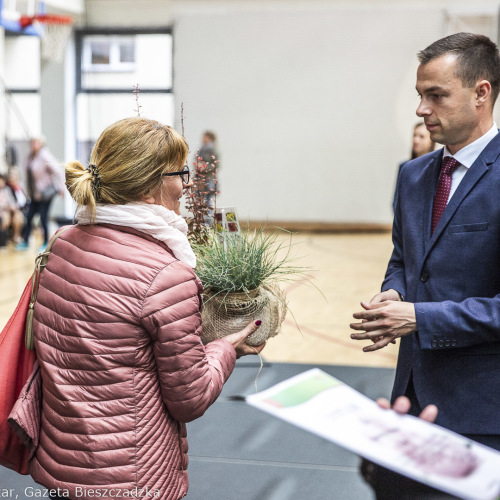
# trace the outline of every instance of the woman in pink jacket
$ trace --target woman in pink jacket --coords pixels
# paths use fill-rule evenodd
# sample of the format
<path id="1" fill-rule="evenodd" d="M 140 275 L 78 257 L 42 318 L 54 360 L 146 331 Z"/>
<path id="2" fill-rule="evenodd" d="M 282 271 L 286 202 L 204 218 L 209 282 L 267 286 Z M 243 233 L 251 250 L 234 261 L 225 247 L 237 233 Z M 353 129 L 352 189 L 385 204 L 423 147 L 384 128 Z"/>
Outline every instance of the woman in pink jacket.
<path id="1" fill-rule="evenodd" d="M 101 134 L 92 152 L 90 165 L 86 168 L 76 161 L 66 166 L 66 185 L 78 206 L 77 223 L 57 239 L 41 280 L 34 318 L 35 345 L 43 380 L 43 406 L 40 442 L 29 469 L 34 480 L 49 489 L 54 497 L 113 499 L 139 497 L 177 500 L 185 496 L 188 489 L 186 423 L 201 416 L 219 395 L 239 356 L 259 352 L 264 344 L 255 349 L 245 345 L 245 338 L 258 328 L 259 321 L 239 332 L 204 346 L 200 340 L 201 324 L 200 312 L 202 287 L 193 270 L 196 260 L 186 236 L 188 226 L 180 214 L 180 199 L 185 189 L 191 186 L 186 160 L 189 149 L 183 137 L 170 127 L 142 118 L 131 118 L 114 123 Z"/>

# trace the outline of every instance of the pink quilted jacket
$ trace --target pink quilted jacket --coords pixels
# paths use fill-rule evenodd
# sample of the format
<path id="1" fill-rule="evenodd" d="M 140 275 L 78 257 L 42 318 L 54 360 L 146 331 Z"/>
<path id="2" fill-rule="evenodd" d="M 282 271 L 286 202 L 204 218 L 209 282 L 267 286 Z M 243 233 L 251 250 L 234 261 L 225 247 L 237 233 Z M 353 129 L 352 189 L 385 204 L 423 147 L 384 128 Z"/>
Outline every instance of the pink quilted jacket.
<path id="1" fill-rule="evenodd" d="M 56 241 L 46 269 L 42 275 L 34 317 L 35 346 L 43 378 L 43 402 L 40 444 L 29 468 L 33 479 L 48 488 L 68 490 L 70 499 L 100 498 L 109 499 L 139 497 L 177 500 L 185 496 L 188 488 L 186 422 L 199 418 L 216 399 L 234 367 L 236 355 L 231 343 L 220 339 L 204 347 L 200 340 L 201 323 L 200 302 L 201 284 L 191 268 L 174 258 L 163 243 L 130 228 L 106 225 L 72 227 Z"/>

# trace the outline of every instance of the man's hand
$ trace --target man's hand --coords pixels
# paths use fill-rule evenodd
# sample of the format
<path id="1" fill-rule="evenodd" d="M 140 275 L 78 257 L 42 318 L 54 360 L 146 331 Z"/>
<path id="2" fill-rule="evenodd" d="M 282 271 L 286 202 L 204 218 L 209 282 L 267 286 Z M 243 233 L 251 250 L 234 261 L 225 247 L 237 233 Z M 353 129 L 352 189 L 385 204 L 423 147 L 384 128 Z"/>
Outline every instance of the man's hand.
<path id="1" fill-rule="evenodd" d="M 401 301 L 399 293 L 395 290 L 394 289 L 390 289 L 383 292 L 377 294 L 371 299 L 370 304 L 370 305 L 374 305 L 374 304 L 391 300 L 394 301 Z"/>
<path id="2" fill-rule="evenodd" d="M 351 323 L 350 328 L 354 330 L 360 331 L 364 333 L 351 334 L 351 338 L 355 340 L 371 340 L 373 345 L 363 348 L 363 351 L 367 352 L 381 349 L 398 338 L 416 331 L 416 322 L 415 309 L 413 303 L 403 302 L 399 301 L 399 294 L 394 290 L 390 290 L 376 295 L 370 303 L 361 302 L 361 306 L 366 310 L 352 315 L 356 319 L 360 319 L 361 323 Z M 397 299 L 390 299 L 387 297 L 394 297 L 394 293 Z"/>
<path id="3" fill-rule="evenodd" d="M 410 402 L 408 398 L 404 396 L 401 396 L 396 399 L 392 408 L 395 411 L 400 414 L 407 414 L 410 409 Z M 432 423 L 436 420 L 438 413 L 438 408 L 434 405 L 429 405 L 423 409 L 419 416 L 419 418 Z M 377 404 L 384 409 L 391 409 L 390 403 L 387 399 L 381 398 L 377 400 Z"/>

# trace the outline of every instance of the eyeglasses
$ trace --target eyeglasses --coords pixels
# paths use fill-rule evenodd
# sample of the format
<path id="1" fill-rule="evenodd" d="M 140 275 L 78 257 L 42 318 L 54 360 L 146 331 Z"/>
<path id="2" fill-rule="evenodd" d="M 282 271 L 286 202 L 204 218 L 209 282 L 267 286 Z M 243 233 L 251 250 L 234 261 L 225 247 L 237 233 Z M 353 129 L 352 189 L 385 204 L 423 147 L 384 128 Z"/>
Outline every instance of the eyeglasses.
<path id="1" fill-rule="evenodd" d="M 190 170 L 187 164 L 186 164 L 181 171 L 172 172 L 166 173 L 162 173 L 161 176 L 173 176 L 178 175 L 181 177 L 182 181 L 184 184 L 188 184 L 190 179 Z"/>

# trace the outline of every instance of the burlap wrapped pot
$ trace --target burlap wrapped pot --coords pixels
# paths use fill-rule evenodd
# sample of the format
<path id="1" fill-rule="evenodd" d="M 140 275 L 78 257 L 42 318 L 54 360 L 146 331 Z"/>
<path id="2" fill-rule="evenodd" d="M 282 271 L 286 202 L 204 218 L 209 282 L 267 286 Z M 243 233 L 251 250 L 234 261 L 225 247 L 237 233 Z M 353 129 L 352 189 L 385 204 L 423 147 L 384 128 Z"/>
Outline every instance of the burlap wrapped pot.
<path id="1" fill-rule="evenodd" d="M 248 337 L 246 343 L 251 346 L 259 345 L 269 338 L 274 336 L 278 333 L 286 312 L 286 302 L 283 292 L 277 287 L 262 286 L 248 292 L 218 293 L 208 290 L 204 291 L 202 314 L 202 340 L 205 344 L 214 340 L 240 331 L 253 321 L 262 320 L 260 328 Z"/>

